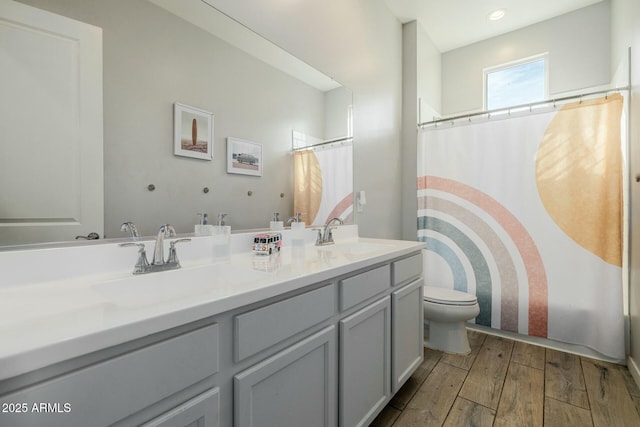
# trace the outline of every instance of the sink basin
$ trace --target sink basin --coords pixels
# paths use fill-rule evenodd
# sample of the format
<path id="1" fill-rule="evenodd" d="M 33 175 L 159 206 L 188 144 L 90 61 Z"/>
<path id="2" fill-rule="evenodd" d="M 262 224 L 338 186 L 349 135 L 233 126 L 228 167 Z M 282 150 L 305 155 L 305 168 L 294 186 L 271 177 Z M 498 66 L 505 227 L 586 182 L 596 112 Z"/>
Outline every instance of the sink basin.
<path id="1" fill-rule="evenodd" d="M 93 285 L 92 288 L 107 301 L 122 307 L 139 307 L 187 299 L 201 299 L 206 295 L 214 296 L 225 292 L 230 286 L 237 287 L 255 282 L 265 277 L 265 273 L 245 268 L 232 266 L 227 264 L 215 264 L 199 267 L 187 268 L 127 277 L 122 279 L 104 282 Z"/>

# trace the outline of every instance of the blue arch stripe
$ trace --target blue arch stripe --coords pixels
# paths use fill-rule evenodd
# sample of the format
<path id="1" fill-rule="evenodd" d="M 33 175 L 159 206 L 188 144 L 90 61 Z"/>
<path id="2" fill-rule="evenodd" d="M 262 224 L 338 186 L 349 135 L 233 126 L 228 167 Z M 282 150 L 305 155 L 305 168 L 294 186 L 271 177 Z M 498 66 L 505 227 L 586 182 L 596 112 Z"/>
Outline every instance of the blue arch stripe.
<path id="1" fill-rule="evenodd" d="M 460 248 L 471 263 L 476 281 L 476 294 L 480 308 L 480 312 L 475 323 L 485 326 L 491 326 L 491 312 L 492 308 L 491 291 L 491 276 L 487 261 L 478 247 L 470 238 L 459 229 L 450 223 L 441 219 L 429 216 L 420 216 L 417 220 L 418 230 L 431 230 L 449 237 Z"/>
<path id="2" fill-rule="evenodd" d="M 422 237 L 418 240 L 425 242 L 427 245 L 427 249 L 436 253 L 442 257 L 447 263 L 453 274 L 454 289 L 463 292 L 467 292 L 468 290 L 467 276 L 462 263 L 454 251 L 445 243 L 433 237 Z"/>

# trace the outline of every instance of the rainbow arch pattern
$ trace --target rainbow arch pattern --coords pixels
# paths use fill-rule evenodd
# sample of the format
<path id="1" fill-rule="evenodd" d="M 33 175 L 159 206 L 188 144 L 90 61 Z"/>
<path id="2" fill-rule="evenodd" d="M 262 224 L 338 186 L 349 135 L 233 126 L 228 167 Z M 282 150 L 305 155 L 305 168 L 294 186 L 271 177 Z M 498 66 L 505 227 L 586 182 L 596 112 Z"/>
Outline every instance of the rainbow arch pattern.
<path id="1" fill-rule="evenodd" d="M 474 281 L 481 314 L 476 319 L 477 324 L 491 327 L 493 293 L 500 292 L 500 329 L 519 333 L 519 322 L 520 300 L 519 296 L 524 286 L 528 295 L 528 335 L 547 338 L 548 332 L 548 283 L 543 262 L 535 242 L 520 221 L 507 209 L 490 196 L 470 186 L 454 180 L 433 176 L 418 177 L 418 211 L 427 214 L 418 216 L 419 240 L 427 242 L 427 250 L 437 253 L 448 265 L 453 275 L 454 289 L 467 292 L 469 282 Z M 519 280 L 516 264 L 524 266 L 526 280 Z M 515 254 L 507 249 L 507 243 L 516 247 L 520 260 L 514 259 Z M 469 277 L 463 265 L 470 265 L 473 277 Z M 487 214 L 493 221 L 483 219 Z M 428 235 L 419 231 L 431 231 Z M 456 223 L 465 224 L 461 228 Z M 456 200 L 465 201 L 460 204 Z"/>

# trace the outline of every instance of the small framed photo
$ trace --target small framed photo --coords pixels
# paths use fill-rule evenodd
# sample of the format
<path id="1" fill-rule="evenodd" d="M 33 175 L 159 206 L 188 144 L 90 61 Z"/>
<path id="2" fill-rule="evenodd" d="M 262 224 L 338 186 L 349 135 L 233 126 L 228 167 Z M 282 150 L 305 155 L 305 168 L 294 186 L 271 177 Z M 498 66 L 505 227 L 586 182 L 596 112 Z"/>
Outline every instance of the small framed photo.
<path id="1" fill-rule="evenodd" d="M 175 102 L 174 107 L 174 153 L 175 155 L 207 160 L 213 160 L 213 114 L 209 112 L 193 107 Z"/>
<path id="2" fill-rule="evenodd" d="M 231 173 L 258 176 L 262 176 L 263 172 L 263 167 L 262 144 L 230 137 L 227 137 L 227 172 Z"/>

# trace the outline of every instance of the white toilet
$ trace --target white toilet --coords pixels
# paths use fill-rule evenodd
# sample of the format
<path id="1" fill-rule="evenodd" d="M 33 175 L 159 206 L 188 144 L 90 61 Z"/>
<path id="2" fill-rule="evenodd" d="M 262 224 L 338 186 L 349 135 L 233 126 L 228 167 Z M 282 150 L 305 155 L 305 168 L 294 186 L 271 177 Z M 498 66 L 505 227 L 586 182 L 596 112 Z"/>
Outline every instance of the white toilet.
<path id="1" fill-rule="evenodd" d="M 476 296 L 447 288 L 430 286 L 424 286 L 425 347 L 440 350 L 448 353 L 463 354 L 468 354 L 470 350 L 465 326 L 465 322 L 477 316 L 480 311 Z"/>

